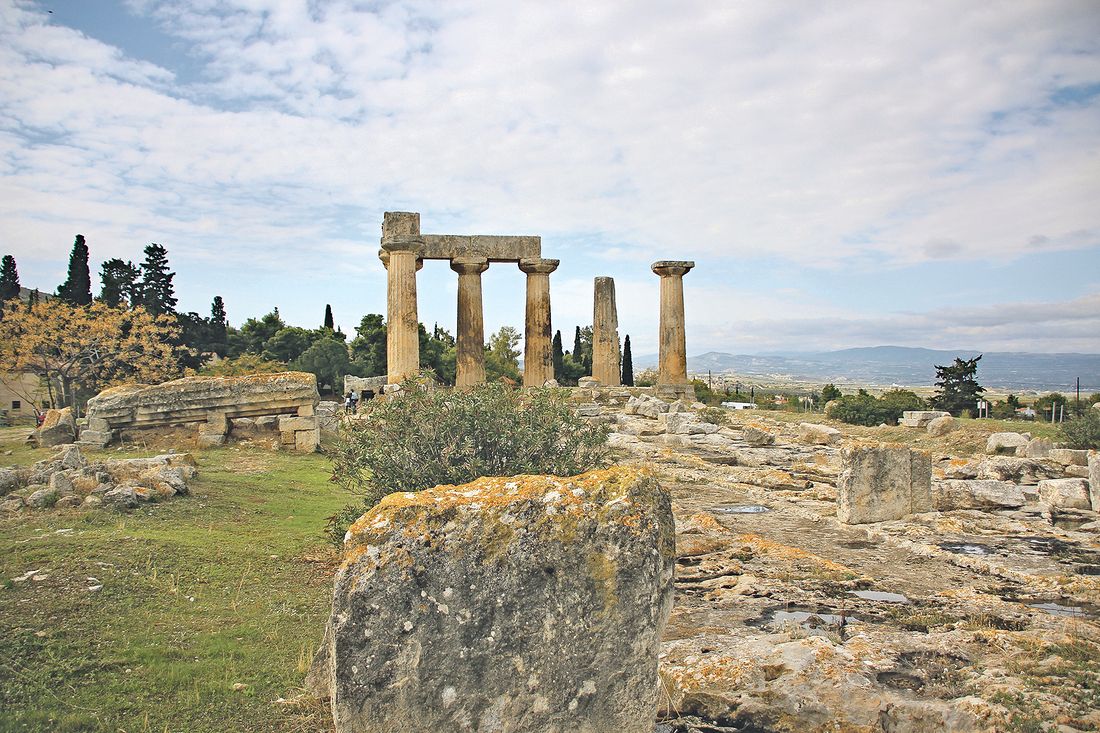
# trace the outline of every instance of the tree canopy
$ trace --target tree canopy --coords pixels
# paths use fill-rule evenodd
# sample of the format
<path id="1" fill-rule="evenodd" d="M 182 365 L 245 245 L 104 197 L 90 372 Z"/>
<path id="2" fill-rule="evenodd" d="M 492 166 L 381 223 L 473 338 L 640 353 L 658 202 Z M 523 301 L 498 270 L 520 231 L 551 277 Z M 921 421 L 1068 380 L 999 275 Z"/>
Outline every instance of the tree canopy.
<path id="1" fill-rule="evenodd" d="M 935 385 L 940 388 L 929 401 L 934 409 L 947 411 L 955 416 L 960 416 L 963 411 L 975 411 L 977 402 L 985 390 L 978 383 L 976 379 L 977 364 L 983 355 L 967 360 L 956 358 L 954 365 L 943 366 L 935 365 L 937 379 Z"/>
<path id="2" fill-rule="evenodd" d="M 132 310 L 117 309 L 100 302 L 84 306 L 74 306 L 59 298 L 37 303 L 16 301 L 8 305 L 0 319 L 0 371 L 35 373 L 47 380 L 52 403 L 71 406 L 79 391 L 95 392 L 108 385 L 133 382 L 154 384 L 179 376 L 179 368 L 171 343 L 178 333 L 174 318 L 167 316 L 156 316 L 139 307 Z"/>
<path id="3" fill-rule="evenodd" d="M 18 273 L 15 260 L 13 256 L 9 254 L 4 256 L 0 265 L 0 304 L 4 301 L 19 297 L 21 290 Z"/>

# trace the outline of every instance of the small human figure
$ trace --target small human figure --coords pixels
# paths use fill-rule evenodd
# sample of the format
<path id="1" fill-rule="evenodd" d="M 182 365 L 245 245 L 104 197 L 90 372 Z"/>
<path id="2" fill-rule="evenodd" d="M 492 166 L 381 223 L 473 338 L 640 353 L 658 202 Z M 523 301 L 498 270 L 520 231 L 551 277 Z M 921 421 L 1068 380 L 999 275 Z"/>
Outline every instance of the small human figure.
<path id="1" fill-rule="evenodd" d="M 358 394 L 354 389 L 350 395 L 351 409 L 353 413 L 357 412 L 357 404 L 359 400 Z"/>
<path id="2" fill-rule="evenodd" d="M 346 414 L 351 413 L 352 409 L 352 402 L 351 395 L 350 393 L 345 397 L 345 401 L 344 405 Z"/>

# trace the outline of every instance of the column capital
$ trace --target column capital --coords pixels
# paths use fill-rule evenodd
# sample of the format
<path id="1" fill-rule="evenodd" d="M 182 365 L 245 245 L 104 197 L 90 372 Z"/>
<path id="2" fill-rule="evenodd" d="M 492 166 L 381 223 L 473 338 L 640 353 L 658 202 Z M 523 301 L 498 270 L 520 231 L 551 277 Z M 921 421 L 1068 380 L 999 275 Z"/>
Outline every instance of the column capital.
<path id="1" fill-rule="evenodd" d="M 479 257 L 457 257 L 450 260 L 450 268 L 460 275 L 478 275 L 484 272 L 488 269 L 489 265 L 487 258 Z"/>
<path id="2" fill-rule="evenodd" d="M 387 270 L 389 269 L 390 253 L 391 252 L 384 248 L 379 250 L 378 255 L 384 266 Z M 423 268 L 424 262 L 420 257 L 417 257 L 416 262 L 416 270 L 418 271 Z M 395 250 L 399 252 L 404 252 L 409 250 Z"/>
<path id="3" fill-rule="evenodd" d="M 663 277 L 676 276 L 682 276 L 692 269 L 695 265 L 694 261 L 659 261 L 652 264 L 651 268 L 654 273 Z"/>
<path id="4" fill-rule="evenodd" d="M 524 272 L 528 274 L 549 274 L 556 270 L 560 262 L 558 259 L 544 259 L 526 258 L 519 261 L 519 268 Z"/>
<path id="5" fill-rule="evenodd" d="M 423 238 L 418 235 L 397 235 L 389 237 L 383 237 L 381 244 L 382 249 L 388 252 L 403 252 L 407 251 L 417 254 L 423 249 L 424 243 Z"/>

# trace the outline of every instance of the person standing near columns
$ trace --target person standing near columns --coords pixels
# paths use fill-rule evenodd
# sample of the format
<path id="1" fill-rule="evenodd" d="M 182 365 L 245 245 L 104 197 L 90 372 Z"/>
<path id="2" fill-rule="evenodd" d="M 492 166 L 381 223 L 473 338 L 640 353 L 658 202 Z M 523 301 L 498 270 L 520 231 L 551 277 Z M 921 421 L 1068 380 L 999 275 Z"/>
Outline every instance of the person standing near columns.
<path id="1" fill-rule="evenodd" d="M 609 277 L 596 277 L 594 283 L 593 351 L 592 360 L 592 376 L 600 380 L 601 385 L 616 386 L 620 385 L 619 358 L 619 346 L 617 330 L 617 314 L 614 279 Z"/>
<path id="2" fill-rule="evenodd" d="M 459 274 L 458 293 L 456 356 L 456 387 L 465 387 L 485 382 L 483 306 L 481 275 L 489 266 L 487 258 L 471 257 L 456 257 L 450 261 L 450 268 Z"/>
<path id="3" fill-rule="evenodd" d="M 659 371 L 657 386 L 658 396 L 662 394 L 679 398 L 689 396 L 694 400 L 694 391 L 687 379 L 685 318 L 682 277 L 695 266 L 693 261 L 658 261 L 651 266 L 652 271 L 661 277 Z"/>
<path id="4" fill-rule="evenodd" d="M 419 255 L 423 247 L 423 240 L 420 235 L 419 213 L 405 212 L 385 212 L 380 257 L 387 268 L 387 361 L 388 383 L 396 385 L 419 369 L 419 344 L 416 281 L 416 272 L 422 265 Z"/>
<path id="5" fill-rule="evenodd" d="M 542 386 L 553 378 L 552 341 L 549 275 L 559 266 L 559 259 L 520 259 L 519 268 L 527 274 L 527 287 L 524 362 L 524 386 Z"/>

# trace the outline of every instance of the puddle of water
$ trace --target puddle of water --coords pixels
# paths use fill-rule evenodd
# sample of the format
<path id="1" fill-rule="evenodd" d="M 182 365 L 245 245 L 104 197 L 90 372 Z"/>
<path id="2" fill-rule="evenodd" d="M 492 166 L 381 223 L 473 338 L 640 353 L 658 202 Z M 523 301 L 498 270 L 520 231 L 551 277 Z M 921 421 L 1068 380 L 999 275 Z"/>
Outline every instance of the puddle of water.
<path id="1" fill-rule="evenodd" d="M 896 603 L 908 603 L 908 598 L 901 594 L 878 591 L 867 591 L 861 590 L 859 591 L 849 591 L 849 593 L 856 596 L 867 600 Z"/>
<path id="2" fill-rule="evenodd" d="M 937 545 L 942 549 L 955 554 L 962 554 L 978 556 L 984 556 L 992 554 L 992 550 L 987 546 L 975 543 L 945 542 Z"/>
<path id="3" fill-rule="evenodd" d="M 845 616 L 838 614 L 817 613 L 798 611 L 776 611 L 770 626 L 777 627 L 786 622 L 792 622 L 801 625 L 809 625 L 813 626 L 824 625 L 836 625 L 841 623 Z M 814 617 L 821 620 L 822 624 L 818 624 L 809 620 Z"/>
<path id="4" fill-rule="evenodd" d="M 751 514 L 769 512 L 772 508 L 761 505 L 726 505 L 724 506 L 718 506 L 710 508 L 711 512 L 726 514 Z"/>
<path id="5" fill-rule="evenodd" d="M 1044 611 L 1053 615 L 1060 616 L 1093 620 L 1100 618 L 1100 607 L 1090 604 L 1070 601 L 1054 602 L 1031 602 L 1021 602 L 1031 608 Z"/>

